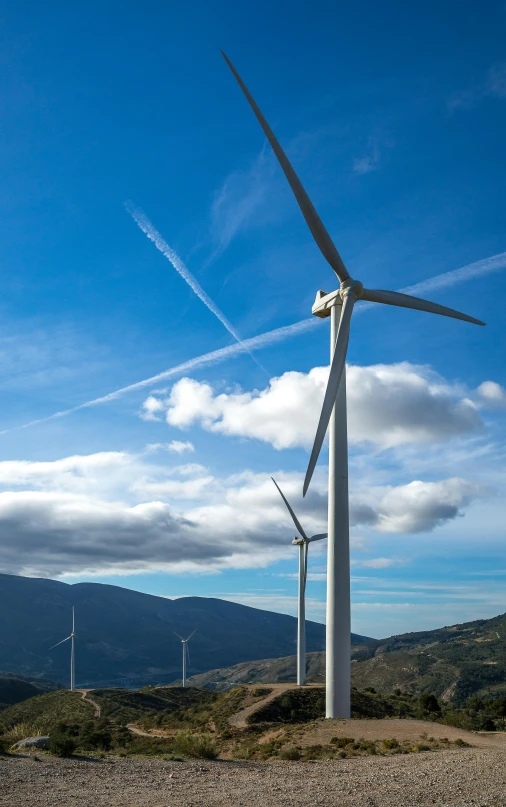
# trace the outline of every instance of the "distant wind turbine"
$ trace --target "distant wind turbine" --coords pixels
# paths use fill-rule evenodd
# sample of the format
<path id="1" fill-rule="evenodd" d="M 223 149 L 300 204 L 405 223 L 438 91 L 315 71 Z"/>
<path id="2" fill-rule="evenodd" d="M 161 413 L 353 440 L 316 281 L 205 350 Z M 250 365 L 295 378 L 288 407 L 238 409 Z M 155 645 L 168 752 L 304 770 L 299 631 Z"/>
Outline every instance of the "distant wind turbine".
<path id="1" fill-rule="evenodd" d="M 298 622 L 297 645 L 297 684 L 301 686 L 305 685 L 306 677 L 306 645 L 305 614 L 305 593 L 307 578 L 308 552 L 309 543 L 326 538 L 328 534 L 317 534 L 308 538 L 289 503 L 275 480 L 271 477 L 285 504 L 289 512 L 300 537 L 295 537 L 291 544 L 299 546 L 299 567 L 298 590 Z"/>
<path id="2" fill-rule="evenodd" d="M 182 651 L 182 673 L 183 687 L 186 687 L 187 661 L 187 659 L 190 660 L 189 653 L 188 643 L 195 633 L 196 633 L 197 629 L 196 629 L 185 639 L 175 632 L 174 632 L 177 637 L 181 640 L 183 646 Z"/>
<path id="3" fill-rule="evenodd" d="M 313 314 L 321 318 L 331 317 L 331 367 L 320 418 L 303 488 L 305 496 L 328 428 L 329 432 L 328 547 L 326 637 L 326 718 L 350 718 L 350 587 L 348 465 L 345 366 L 352 312 L 356 303 L 361 300 L 433 313 L 484 326 L 481 321 L 452 309 L 403 293 L 365 288 L 360 281 L 351 278 L 337 249 L 281 146 L 252 96 L 228 57 L 222 52 L 223 56 L 244 94 L 276 156 L 292 190 L 303 216 L 320 251 L 337 276 L 341 287 L 330 293 L 319 291 L 312 309 Z"/>
<path id="4" fill-rule="evenodd" d="M 69 640 L 71 641 L 71 648 L 70 671 L 70 689 L 72 692 L 75 688 L 75 638 L 79 638 L 75 632 L 75 620 L 74 607 L 72 607 L 72 631 L 70 635 L 50 648 L 48 649 L 51 650 Z"/>

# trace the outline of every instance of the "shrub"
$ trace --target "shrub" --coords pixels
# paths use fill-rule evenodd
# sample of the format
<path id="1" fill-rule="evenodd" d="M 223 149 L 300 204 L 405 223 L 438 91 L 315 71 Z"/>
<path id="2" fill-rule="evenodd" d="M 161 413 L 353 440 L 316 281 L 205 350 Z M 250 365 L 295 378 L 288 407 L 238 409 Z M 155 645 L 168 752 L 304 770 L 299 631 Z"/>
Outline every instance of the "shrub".
<path id="1" fill-rule="evenodd" d="M 414 746 L 413 750 L 417 752 L 430 751 L 431 747 L 428 745 L 423 743 L 419 743 Z"/>
<path id="2" fill-rule="evenodd" d="M 321 759 L 324 755 L 325 751 L 324 747 L 320 744 L 316 745 L 309 746 L 303 749 L 304 753 L 304 759 L 309 760 Z"/>
<path id="3" fill-rule="evenodd" d="M 55 731 L 51 736 L 49 749 L 52 754 L 61 757 L 67 757 L 72 755 L 76 749 L 77 745 L 74 738 L 64 733 Z"/>
<path id="4" fill-rule="evenodd" d="M 393 739 L 386 739 L 382 741 L 382 743 L 383 747 L 387 750 L 391 750 L 396 749 L 399 747 L 399 743 L 396 738 L 391 738 Z"/>
<path id="5" fill-rule="evenodd" d="M 10 746 L 11 748 L 12 743 L 10 743 L 9 738 L 5 735 L 0 735 L 0 754 L 6 754 L 9 750 Z"/>
<path id="6" fill-rule="evenodd" d="M 86 750 L 93 750 L 98 749 L 104 751 L 110 750 L 112 743 L 112 734 L 106 729 L 96 729 L 82 734 L 79 739 L 79 746 Z"/>
<path id="7" fill-rule="evenodd" d="M 10 727 L 8 731 L 4 735 L 7 739 L 9 743 L 9 747 L 19 741 L 28 738 L 28 737 L 41 736 L 41 732 L 34 724 L 26 723 L 17 723 Z"/>
<path id="8" fill-rule="evenodd" d="M 455 745 L 458 747 L 469 747 L 469 743 L 466 742 L 460 738 L 458 738 L 454 741 L 454 745 Z"/>
<path id="9" fill-rule="evenodd" d="M 174 739 L 174 749 L 178 752 L 185 756 L 193 758 L 214 759 L 218 756 L 218 753 L 214 739 L 208 734 L 196 735 L 189 732 L 179 732 Z"/>
<path id="10" fill-rule="evenodd" d="M 427 693 L 423 693 L 419 699 L 419 703 L 421 708 L 424 712 L 433 713 L 440 713 L 441 709 L 438 702 L 436 697 L 432 694 Z"/>
<path id="11" fill-rule="evenodd" d="M 290 760 L 295 761 L 300 760 L 301 756 L 299 750 L 294 747 L 287 747 L 282 749 L 279 753 L 279 757 L 284 760 Z"/>
<path id="12" fill-rule="evenodd" d="M 355 742 L 354 738 L 348 737 L 336 737 L 331 737 L 330 743 L 334 745 L 339 748 L 343 748 L 346 746 Z"/>

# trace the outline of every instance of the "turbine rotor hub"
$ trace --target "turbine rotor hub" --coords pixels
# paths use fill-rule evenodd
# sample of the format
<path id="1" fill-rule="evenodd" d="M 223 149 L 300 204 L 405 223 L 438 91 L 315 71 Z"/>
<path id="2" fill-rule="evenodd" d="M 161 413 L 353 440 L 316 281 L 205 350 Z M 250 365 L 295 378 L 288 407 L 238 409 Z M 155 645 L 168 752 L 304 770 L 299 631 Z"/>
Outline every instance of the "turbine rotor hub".
<path id="1" fill-rule="evenodd" d="M 357 299 L 361 299 L 363 292 L 363 284 L 359 281 L 349 278 L 341 283 L 340 294 L 342 300 L 351 293 L 355 295 Z"/>

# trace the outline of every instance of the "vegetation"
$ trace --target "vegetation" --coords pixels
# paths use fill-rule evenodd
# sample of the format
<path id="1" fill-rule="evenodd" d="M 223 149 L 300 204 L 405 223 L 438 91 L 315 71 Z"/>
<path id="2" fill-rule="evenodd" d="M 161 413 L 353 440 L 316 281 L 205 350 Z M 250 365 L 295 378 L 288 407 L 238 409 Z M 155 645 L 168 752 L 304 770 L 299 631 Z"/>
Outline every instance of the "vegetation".
<path id="1" fill-rule="evenodd" d="M 245 729 L 236 728 L 229 721 L 230 716 L 266 697 L 272 691 L 264 686 L 254 689 L 241 686 L 223 694 L 190 688 L 151 687 L 136 691 L 116 689 L 93 691 L 90 697 L 101 707 L 101 717 L 94 717 L 95 707 L 78 692 L 59 691 L 37 696 L 9 707 L 0 714 L 0 753 L 5 753 L 15 742 L 28 736 L 50 735 L 50 752 L 64 757 L 75 753 L 101 755 L 112 752 L 125 756 L 136 754 L 164 756 L 169 759 L 203 758 L 212 760 L 222 753 L 238 759 L 268 759 L 275 756 L 287 761 L 342 758 L 359 755 L 379 755 L 436 750 L 449 742 L 424 735 L 416 742 L 401 742 L 390 736 L 367 742 L 348 737 L 334 737 L 328 745 L 302 746 L 298 741 L 306 729 L 305 725 L 324 716 L 324 689 L 319 687 L 287 690 L 252 713 Z M 376 692 L 373 686 L 364 690 L 352 689 L 352 716 L 366 718 L 415 718 L 464 729 L 492 731 L 505 728 L 506 698 L 480 698 L 472 695 L 461 707 L 443 702 L 432 693 L 413 694 L 397 688 L 388 695 Z M 147 736 L 135 735 L 134 730 L 147 732 Z"/>
<path id="2" fill-rule="evenodd" d="M 506 698 L 482 699 L 475 697 L 470 698 L 464 706 L 460 708 L 440 702 L 433 694 L 425 693 L 419 696 L 397 690 L 390 695 L 381 695 L 372 688 L 362 691 L 352 688 L 351 695 L 352 717 L 359 718 L 410 718 L 433 721 L 468 730 L 494 731 L 506 729 Z M 305 690 L 297 689 L 290 690 L 271 701 L 251 715 L 248 721 L 250 724 L 275 723 L 301 723 L 324 717 L 325 704 L 323 688 L 313 688 Z"/>
<path id="3" fill-rule="evenodd" d="M 506 614 L 495 618 L 442 628 L 437 630 L 405 634 L 382 640 L 373 640 L 352 645 L 352 684 L 362 691 L 370 687 L 386 695 L 397 689 L 416 695 L 432 694 L 440 701 L 464 707 L 468 699 L 475 695 L 484 700 L 506 698 Z M 189 682 L 198 687 L 212 687 L 224 691 L 231 688 L 232 682 L 259 683 L 278 683 L 294 681 L 296 676 L 296 656 L 241 663 L 227 669 L 214 670 L 191 678 Z M 317 652 L 308 654 L 308 681 L 314 683 L 323 682 L 325 670 L 325 655 Z"/>

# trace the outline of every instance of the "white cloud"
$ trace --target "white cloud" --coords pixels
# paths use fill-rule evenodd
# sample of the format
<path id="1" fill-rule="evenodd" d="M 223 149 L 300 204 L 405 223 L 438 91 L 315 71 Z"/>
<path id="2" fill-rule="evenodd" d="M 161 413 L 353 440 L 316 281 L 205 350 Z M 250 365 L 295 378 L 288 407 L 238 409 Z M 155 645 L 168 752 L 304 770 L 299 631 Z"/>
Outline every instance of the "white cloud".
<path id="1" fill-rule="evenodd" d="M 226 179 L 214 197 L 211 209 L 211 233 L 216 245 L 208 264 L 225 251 L 238 232 L 250 223 L 260 207 L 265 205 L 272 180 L 272 161 L 263 148 L 260 154 L 249 169 L 231 173 Z"/>
<path id="2" fill-rule="evenodd" d="M 152 395 L 151 395 L 143 402 L 141 411 L 139 414 L 141 418 L 146 421 L 157 421 L 161 420 L 161 414 L 164 409 L 163 403 L 159 399 Z"/>
<path id="3" fill-rule="evenodd" d="M 488 72 L 485 88 L 487 93 L 502 98 L 506 98 L 506 63 L 501 63 L 493 66 Z"/>
<path id="4" fill-rule="evenodd" d="M 502 386 L 495 382 L 489 381 L 485 381 L 476 390 L 478 401 L 491 408 L 502 408 L 506 407 L 506 390 Z"/>
<path id="5" fill-rule="evenodd" d="M 226 478 L 216 478 L 198 463 L 171 467 L 147 463 L 146 455 L 136 456 L 121 451 L 78 457 L 70 457 L 44 463 L 7 461 L 0 462 L 0 570 L 13 573 L 55 576 L 74 574 L 120 574 L 152 570 L 209 573 L 226 568 L 260 568 L 286 557 L 293 560 L 293 524 L 268 474 L 247 472 Z M 351 503 L 351 522 L 380 532 L 413 533 L 432 530 L 459 515 L 473 500 L 487 493 L 478 485 L 460 478 L 433 482 L 414 482 L 404 486 L 355 488 Z M 326 495 L 323 474 L 316 474 L 314 487 L 305 499 L 301 498 L 302 478 L 300 474 L 277 472 L 276 477 L 297 512 L 303 526 L 311 534 L 326 531 Z M 317 545 L 312 548 L 313 558 L 326 550 Z M 13 480 L 25 489 L 12 490 Z M 353 535 L 352 546 L 358 546 Z"/>
<path id="6" fill-rule="evenodd" d="M 379 148 L 377 139 L 372 136 L 369 140 L 367 154 L 359 158 L 355 158 L 353 164 L 353 172 L 362 175 L 375 171 L 379 168 L 380 158 Z"/>
<path id="7" fill-rule="evenodd" d="M 482 425 L 478 409 L 466 392 L 458 385 L 447 383 L 428 368 L 404 363 L 390 365 L 375 365 L 368 367 L 349 366 L 347 372 L 349 440 L 354 443 L 373 443 L 383 449 L 409 444 L 435 443 L 478 431 Z M 168 398 L 156 398 L 156 412 L 164 410 L 168 425 L 183 429 L 198 423 L 206 430 L 232 436 L 254 438 L 271 444 L 277 449 L 311 447 L 328 376 L 328 368 L 316 367 L 306 373 L 291 371 L 272 379 L 264 390 L 238 391 L 217 394 L 209 384 L 184 377 L 174 385 Z M 150 395 L 146 402 L 150 410 L 155 406 Z"/>
<path id="8" fill-rule="evenodd" d="M 195 450 L 194 444 L 189 441 L 184 441 L 173 440 L 168 444 L 167 449 L 171 452 L 175 453 L 180 454 L 187 452 L 193 453 Z"/>
<path id="9" fill-rule="evenodd" d="M 411 533 L 428 532 L 462 514 L 461 508 L 468 506 L 474 500 L 487 495 L 487 490 L 482 485 L 458 478 L 454 478 L 435 482 L 414 481 L 406 485 L 393 488 L 382 497 L 377 508 L 377 520 L 374 525 L 379 531 L 393 533 Z"/>
<path id="10" fill-rule="evenodd" d="M 467 110 L 473 107 L 476 102 L 488 96 L 494 96 L 501 99 L 506 98 L 506 63 L 504 62 L 492 66 L 487 72 L 484 78 L 476 82 L 469 88 L 455 93 L 450 97 L 447 103 L 448 110 L 451 113 L 457 109 L 463 109 Z"/>
<path id="11" fill-rule="evenodd" d="M 399 559 L 391 558 L 380 557 L 366 560 L 359 560 L 361 561 L 353 560 L 351 564 L 356 568 L 368 568 L 379 569 L 388 568 L 392 566 L 401 564 L 405 562 Z"/>

